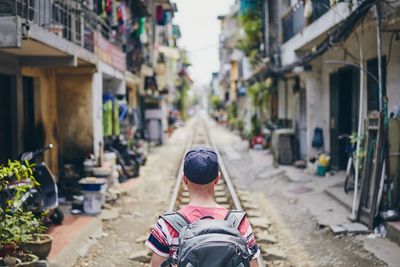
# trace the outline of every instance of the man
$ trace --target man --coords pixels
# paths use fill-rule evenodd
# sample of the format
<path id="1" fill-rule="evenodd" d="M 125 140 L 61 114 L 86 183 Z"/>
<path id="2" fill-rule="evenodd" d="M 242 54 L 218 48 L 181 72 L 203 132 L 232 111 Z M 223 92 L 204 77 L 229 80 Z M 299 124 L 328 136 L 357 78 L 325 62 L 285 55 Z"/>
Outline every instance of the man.
<path id="1" fill-rule="evenodd" d="M 176 121 L 176 116 L 172 110 L 170 110 L 168 116 L 168 135 L 171 136 L 174 130 L 175 125 Z"/>
<path id="2" fill-rule="evenodd" d="M 188 188 L 189 192 L 189 204 L 177 212 L 187 218 L 190 223 L 195 222 L 204 217 L 211 217 L 217 220 L 224 220 L 228 213 L 230 211 L 216 203 L 214 197 L 214 188 L 217 184 L 220 178 L 218 167 L 218 161 L 217 154 L 212 150 L 205 148 L 196 148 L 191 150 L 185 155 L 184 164 L 184 174 L 183 181 Z M 152 230 L 146 244 L 153 252 L 151 263 L 151 267 L 158 267 L 169 257 L 175 254 L 179 244 L 178 241 L 179 234 L 164 218 L 160 218 Z M 254 267 L 258 266 L 256 259 L 260 252 L 258 247 L 250 224 L 246 217 L 238 225 L 239 231 L 246 241 L 249 254 L 254 257 L 249 266 Z"/>

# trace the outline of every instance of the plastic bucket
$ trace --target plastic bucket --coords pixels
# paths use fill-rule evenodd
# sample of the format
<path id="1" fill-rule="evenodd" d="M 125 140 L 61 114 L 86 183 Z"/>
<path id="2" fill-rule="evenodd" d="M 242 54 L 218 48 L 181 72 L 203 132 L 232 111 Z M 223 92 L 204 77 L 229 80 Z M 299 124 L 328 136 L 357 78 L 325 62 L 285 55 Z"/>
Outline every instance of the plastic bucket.
<path id="1" fill-rule="evenodd" d="M 84 198 L 83 205 L 83 209 L 86 214 L 94 215 L 100 213 L 104 198 L 104 193 L 101 191 L 82 191 Z"/>
<path id="2" fill-rule="evenodd" d="M 317 175 L 320 176 L 325 176 L 327 172 L 327 167 L 325 166 L 318 165 L 317 170 Z"/>

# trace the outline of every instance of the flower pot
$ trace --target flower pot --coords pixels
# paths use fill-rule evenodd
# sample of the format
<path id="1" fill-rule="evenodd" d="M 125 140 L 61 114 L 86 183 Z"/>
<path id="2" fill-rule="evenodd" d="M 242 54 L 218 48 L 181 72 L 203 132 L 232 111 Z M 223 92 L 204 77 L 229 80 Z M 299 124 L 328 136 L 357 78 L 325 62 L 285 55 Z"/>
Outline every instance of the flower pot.
<path id="1" fill-rule="evenodd" d="M 45 260 L 49 254 L 51 249 L 52 243 L 52 238 L 50 235 L 44 234 L 37 234 L 35 235 L 34 236 L 34 240 L 30 240 L 25 243 L 21 245 L 22 250 L 26 252 L 27 253 L 31 253 L 39 257 L 40 260 Z"/>
<path id="2" fill-rule="evenodd" d="M 0 267 L 5 267 L 16 266 L 21 263 L 21 260 L 17 258 L 13 257 L 6 256 L 8 257 L 2 258 L 0 256 Z"/>
<path id="3" fill-rule="evenodd" d="M 22 262 L 16 265 L 16 267 L 35 267 L 37 262 L 39 261 L 39 259 L 36 255 L 30 254 L 25 254 L 25 255 L 21 257 Z"/>
<path id="4" fill-rule="evenodd" d="M 14 248 L 9 245 L 6 245 L 5 248 L 2 246 L 0 246 L 0 258 L 4 258 L 7 255 L 12 255 L 12 254 L 14 250 Z"/>

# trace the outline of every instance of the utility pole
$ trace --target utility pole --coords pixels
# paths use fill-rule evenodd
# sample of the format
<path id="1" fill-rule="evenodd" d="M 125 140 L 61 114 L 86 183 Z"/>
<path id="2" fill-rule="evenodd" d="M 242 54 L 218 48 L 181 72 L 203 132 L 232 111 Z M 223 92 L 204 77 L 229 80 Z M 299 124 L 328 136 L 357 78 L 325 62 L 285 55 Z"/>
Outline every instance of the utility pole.
<path id="1" fill-rule="evenodd" d="M 378 76 L 379 84 L 378 82 L 379 90 L 379 110 L 382 111 L 384 98 L 385 97 L 385 93 L 383 90 L 383 79 L 382 74 L 383 76 L 382 69 L 382 54 L 381 33 L 381 12 L 380 1 L 375 2 L 376 23 L 376 29 L 377 47 L 378 67 Z"/>

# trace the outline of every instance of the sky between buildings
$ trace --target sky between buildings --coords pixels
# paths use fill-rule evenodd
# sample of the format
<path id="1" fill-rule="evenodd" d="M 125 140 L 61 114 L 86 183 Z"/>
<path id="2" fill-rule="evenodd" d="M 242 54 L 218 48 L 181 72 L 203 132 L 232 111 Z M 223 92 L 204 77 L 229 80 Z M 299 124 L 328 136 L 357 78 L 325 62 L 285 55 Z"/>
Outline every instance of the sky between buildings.
<path id="1" fill-rule="evenodd" d="M 208 84 L 211 78 L 211 73 L 219 70 L 219 58 L 218 53 L 220 26 L 217 16 L 227 14 L 234 0 L 175 0 L 178 7 L 178 11 L 175 17 L 174 23 L 178 24 L 181 28 L 182 38 L 179 43 L 180 45 L 188 50 L 192 65 L 190 73 L 197 86 Z"/>

